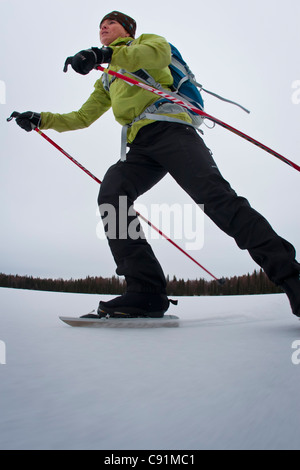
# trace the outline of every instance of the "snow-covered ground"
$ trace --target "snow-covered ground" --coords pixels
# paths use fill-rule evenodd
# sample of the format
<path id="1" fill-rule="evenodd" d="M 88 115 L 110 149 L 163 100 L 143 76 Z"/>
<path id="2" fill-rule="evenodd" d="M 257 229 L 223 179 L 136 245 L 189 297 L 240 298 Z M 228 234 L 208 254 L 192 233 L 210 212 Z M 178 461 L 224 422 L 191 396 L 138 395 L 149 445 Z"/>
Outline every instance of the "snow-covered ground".
<path id="1" fill-rule="evenodd" d="M 77 316 L 87 313 L 98 305 L 99 296 L 28 291 L 0 288 L 0 342 L 1 346 L 0 369 L 0 449 L 157 449 L 183 450 L 208 449 L 300 449 L 299 423 L 300 419 L 300 367 L 296 345 L 300 350 L 300 321 L 292 315 L 285 295 L 180 298 L 178 307 L 171 306 L 170 312 L 179 315 L 182 321 L 179 328 L 143 329 L 93 329 L 71 328 L 58 319 L 58 315 Z"/>

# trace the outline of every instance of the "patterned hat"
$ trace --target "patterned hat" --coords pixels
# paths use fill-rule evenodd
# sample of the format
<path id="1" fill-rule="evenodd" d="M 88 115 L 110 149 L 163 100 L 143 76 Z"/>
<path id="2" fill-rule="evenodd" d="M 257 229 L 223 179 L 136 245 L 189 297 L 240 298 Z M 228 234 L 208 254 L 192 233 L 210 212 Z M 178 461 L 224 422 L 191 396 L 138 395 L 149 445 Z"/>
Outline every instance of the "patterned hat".
<path id="1" fill-rule="evenodd" d="M 104 16 L 100 23 L 100 27 L 103 22 L 107 19 L 113 19 L 115 20 L 123 26 L 125 30 L 129 33 L 131 37 L 135 38 L 136 28 L 136 23 L 134 19 L 118 11 L 114 11 Z"/>

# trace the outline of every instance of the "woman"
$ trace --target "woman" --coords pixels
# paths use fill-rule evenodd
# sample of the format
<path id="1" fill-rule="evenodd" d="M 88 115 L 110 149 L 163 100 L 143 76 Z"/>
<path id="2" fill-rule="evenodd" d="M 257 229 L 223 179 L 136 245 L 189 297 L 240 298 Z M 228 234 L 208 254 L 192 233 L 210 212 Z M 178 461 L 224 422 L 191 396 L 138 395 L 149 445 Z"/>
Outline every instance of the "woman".
<path id="1" fill-rule="evenodd" d="M 139 316 L 162 317 L 171 303 L 166 294 L 166 281 L 163 271 L 150 246 L 146 241 L 133 208 L 134 201 L 169 173 L 197 204 L 203 204 L 205 212 L 219 228 L 232 237 L 241 249 L 247 249 L 252 258 L 261 266 L 272 281 L 283 288 L 289 298 L 293 313 L 300 317 L 300 283 L 299 278 L 300 266 L 295 257 L 295 249 L 290 243 L 276 234 L 266 219 L 251 207 L 245 198 L 238 196 L 221 174 L 208 148 L 192 126 L 190 117 L 185 109 L 177 105 L 158 107 L 157 112 L 179 120 L 179 122 L 162 122 L 145 119 L 134 121 L 148 107 L 158 101 L 159 97 L 143 89 L 126 84 L 122 80 L 109 78 L 106 73 L 96 82 L 94 92 L 78 111 L 62 114 L 25 112 L 17 118 L 17 123 L 28 132 L 38 125 L 42 129 L 54 129 L 60 132 L 88 127 L 111 107 L 119 124 L 128 126 L 127 141 L 129 148 L 125 161 L 120 160 L 108 170 L 101 186 L 98 200 L 100 212 L 104 221 L 108 242 L 117 266 L 116 274 L 125 276 L 127 287 L 125 294 L 107 302 L 99 302 L 98 316 Z M 66 60 L 64 72 L 70 64 L 76 72 L 85 75 L 99 64 L 107 63 L 114 72 L 122 69 L 129 73 L 143 68 L 166 89 L 171 89 L 173 80 L 168 66 L 171 60 L 170 46 L 164 38 L 156 35 L 145 34 L 135 39 L 136 22 L 126 14 L 115 11 L 105 15 L 100 24 L 100 40 L 104 47 L 84 50 Z M 109 206 L 113 208 L 114 219 L 107 217 Z M 129 230 L 133 225 L 136 229 L 133 237 Z"/>

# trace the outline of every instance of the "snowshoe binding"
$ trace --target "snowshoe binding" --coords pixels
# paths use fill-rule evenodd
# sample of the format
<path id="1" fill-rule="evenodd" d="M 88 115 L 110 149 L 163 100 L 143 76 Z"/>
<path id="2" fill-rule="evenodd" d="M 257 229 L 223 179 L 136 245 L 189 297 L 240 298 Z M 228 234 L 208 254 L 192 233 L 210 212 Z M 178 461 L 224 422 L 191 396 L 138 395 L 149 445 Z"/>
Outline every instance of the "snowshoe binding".
<path id="1" fill-rule="evenodd" d="M 177 301 L 168 299 L 167 295 L 152 293 L 137 293 L 130 292 L 106 302 L 100 301 L 99 306 L 97 311 L 97 315 L 91 313 L 82 318 L 142 318 L 162 318 L 169 307 L 170 303 L 177 305 Z"/>

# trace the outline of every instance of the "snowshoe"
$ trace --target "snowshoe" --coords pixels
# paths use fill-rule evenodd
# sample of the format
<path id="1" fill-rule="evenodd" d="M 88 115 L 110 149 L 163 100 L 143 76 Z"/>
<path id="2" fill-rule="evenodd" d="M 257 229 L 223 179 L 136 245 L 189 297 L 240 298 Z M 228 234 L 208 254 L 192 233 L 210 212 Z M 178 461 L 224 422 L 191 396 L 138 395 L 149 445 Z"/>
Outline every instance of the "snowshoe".
<path id="1" fill-rule="evenodd" d="M 170 303 L 177 304 L 177 301 L 168 299 L 167 295 L 152 293 L 139 293 L 130 292 L 106 302 L 100 301 L 97 313 L 100 318 L 106 317 L 119 318 L 136 318 L 141 317 L 162 318 L 169 307 Z"/>

